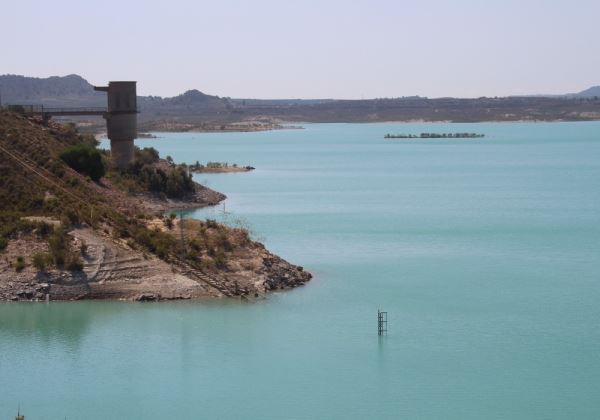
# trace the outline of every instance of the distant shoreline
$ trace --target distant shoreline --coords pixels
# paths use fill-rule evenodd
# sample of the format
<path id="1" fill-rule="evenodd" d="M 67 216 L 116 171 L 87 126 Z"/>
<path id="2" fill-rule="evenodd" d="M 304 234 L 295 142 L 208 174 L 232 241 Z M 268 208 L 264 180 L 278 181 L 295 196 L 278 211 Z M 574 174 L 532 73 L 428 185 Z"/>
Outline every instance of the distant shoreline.
<path id="1" fill-rule="evenodd" d="M 459 133 L 421 133 L 417 135 L 415 134 L 389 134 L 389 133 L 384 136 L 385 139 L 467 139 L 482 138 L 486 136 L 484 134 L 474 133 L 468 133 L 463 132 Z"/>
<path id="2" fill-rule="evenodd" d="M 337 122 L 302 122 L 297 125 L 285 125 L 280 128 L 259 130 L 218 131 L 178 130 L 165 131 L 157 130 L 152 130 L 144 131 L 140 137 L 136 138 L 136 140 L 156 139 L 161 138 L 160 134 L 175 133 L 239 133 L 294 129 L 304 129 L 303 125 L 324 124 L 421 124 L 513 124 L 565 123 L 591 123 L 600 121 L 600 120 L 574 120 L 557 119 L 553 120 L 494 120 L 465 122 L 442 120 L 431 121 L 419 120 L 403 120 L 356 122 L 341 121 Z M 102 140 L 107 139 L 105 132 L 95 134 L 96 140 Z"/>

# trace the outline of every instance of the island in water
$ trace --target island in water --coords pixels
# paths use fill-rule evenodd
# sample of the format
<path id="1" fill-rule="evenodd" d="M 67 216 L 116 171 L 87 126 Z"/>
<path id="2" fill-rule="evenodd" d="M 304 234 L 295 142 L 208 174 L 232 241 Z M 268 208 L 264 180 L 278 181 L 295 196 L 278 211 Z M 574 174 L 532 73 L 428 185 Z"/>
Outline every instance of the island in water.
<path id="1" fill-rule="evenodd" d="M 230 165 L 228 162 L 207 162 L 206 165 L 200 163 L 197 161 L 193 164 L 187 166 L 189 170 L 194 173 L 227 173 L 244 172 L 248 172 L 254 170 L 255 168 L 251 166 L 241 166 L 235 163 Z"/>
<path id="2" fill-rule="evenodd" d="M 420 133 L 419 135 L 409 134 L 387 134 L 383 137 L 386 139 L 426 139 L 451 138 L 453 139 L 458 138 L 482 138 L 486 136 L 484 134 L 472 133 Z"/>

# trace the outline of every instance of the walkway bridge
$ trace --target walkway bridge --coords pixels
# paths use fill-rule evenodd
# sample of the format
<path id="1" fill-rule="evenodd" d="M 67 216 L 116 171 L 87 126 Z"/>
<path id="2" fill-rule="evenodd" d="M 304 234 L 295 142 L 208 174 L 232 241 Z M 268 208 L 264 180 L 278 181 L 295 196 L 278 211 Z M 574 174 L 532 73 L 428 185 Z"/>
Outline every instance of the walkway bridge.
<path id="1" fill-rule="evenodd" d="M 104 116 L 107 112 L 107 107 L 48 107 L 41 105 L 30 105 L 12 104 L 6 106 L 7 109 L 26 115 L 32 116 L 39 115 L 45 120 L 55 116 Z"/>
<path id="2" fill-rule="evenodd" d="M 137 104 L 136 81 L 112 81 L 106 86 L 96 86 L 93 90 L 107 93 L 107 107 L 47 107 L 42 105 L 28 104 L 18 104 L 6 105 L 7 109 L 29 116 L 40 116 L 46 122 L 53 117 L 84 116 L 102 116 L 106 121 L 108 138 L 111 142 L 111 151 L 113 163 L 120 168 L 124 168 L 134 160 L 134 141 L 137 136 L 137 115 L 140 111 Z"/>

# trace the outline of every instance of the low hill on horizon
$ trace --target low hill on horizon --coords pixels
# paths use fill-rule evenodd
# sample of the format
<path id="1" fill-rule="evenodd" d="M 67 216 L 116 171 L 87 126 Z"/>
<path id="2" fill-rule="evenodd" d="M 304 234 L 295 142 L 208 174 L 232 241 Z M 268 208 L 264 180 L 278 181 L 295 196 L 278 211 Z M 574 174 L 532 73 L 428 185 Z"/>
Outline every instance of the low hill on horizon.
<path id="1" fill-rule="evenodd" d="M 55 76 L 44 78 L 29 77 L 20 75 L 8 75 L 0 75 L 0 93 L 3 104 L 41 104 L 51 106 L 90 106 L 103 105 L 106 101 L 104 92 L 95 92 L 92 85 L 81 76 L 74 74 L 63 76 Z"/>
<path id="2" fill-rule="evenodd" d="M 178 127 L 175 131 L 197 129 L 204 124 L 227 124 L 260 120 L 274 122 L 372 122 L 395 121 L 445 121 L 458 122 L 515 121 L 600 120 L 600 87 L 596 86 L 574 95 L 464 98 L 429 98 L 416 96 L 397 98 L 385 98 L 361 100 L 313 99 L 235 99 L 211 95 L 192 89 L 173 97 L 139 96 L 138 101 L 141 111 L 139 118 L 140 123 L 155 130 L 159 127 Z M 49 106 L 102 106 L 106 104 L 105 94 L 93 91 L 93 86 L 81 76 L 74 74 L 62 77 L 37 78 L 15 75 L 0 75 L 0 93 L 3 104 L 41 104 Z"/>
<path id="3" fill-rule="evenodd" d="M 574 96 L 582 98 L 600 97 L 600 85 L 598 86 L 594 86 L 584 90 L 574 95 Z"/>

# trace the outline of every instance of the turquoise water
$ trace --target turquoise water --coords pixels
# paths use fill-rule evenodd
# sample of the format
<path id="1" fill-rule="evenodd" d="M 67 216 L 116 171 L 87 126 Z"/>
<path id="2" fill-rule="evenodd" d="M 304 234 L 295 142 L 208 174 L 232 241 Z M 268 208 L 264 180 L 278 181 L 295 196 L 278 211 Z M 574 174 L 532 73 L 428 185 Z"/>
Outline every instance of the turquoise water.
<path id="1" fill-rule="evenodd" d="M 217 134 L 163 134 L 160 139 L 138 141 L 184 162 L 228 161 L 257 167 L 251 174 L 199 174 L 195 178 L 228 195 L 225 208 L 189 212 L 190 216 L 218 218 L 232 224 L 245 224 L 273 251 L 315 273 L 315 278 L 305 287 L 252 303 L 231 302 L 142 304 L 107 302 L 32 304 L 0 303 L 0 418 L 12 418 L 19 402 L 28 419 L 180 418 L 254 419 L 600 419 L 600 123 L 532 124 L 313 124 L 304 130 Z M 384 133 L 422 132 L 485 132 L 484 140 L 383 140 Z M 377 308 L 389 311 L 389 334 L 379 339 L 376 333 Z"/>

